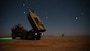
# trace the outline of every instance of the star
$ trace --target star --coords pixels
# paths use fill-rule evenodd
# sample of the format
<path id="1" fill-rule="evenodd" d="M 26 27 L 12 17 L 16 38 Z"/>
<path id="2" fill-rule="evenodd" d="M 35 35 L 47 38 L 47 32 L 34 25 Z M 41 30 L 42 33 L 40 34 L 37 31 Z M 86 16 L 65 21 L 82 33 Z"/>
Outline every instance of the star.
<path id="1" fill-rule="evenodd" d="M 24 14 L 26 13 L 25 11 Z"/>
<path id="2" fill-rule="evenodd" d="M 76 21 L 78 19 L 76 16 Z"/>
<path id="3" fill-rule="evenodd" d="M 25 4 L 22 5 L 25 6 Z"/>
<path id="4" fill-rule="evenodd" d="M 47 19 L 48 19 L 47 15 L 46 18 Z"/>

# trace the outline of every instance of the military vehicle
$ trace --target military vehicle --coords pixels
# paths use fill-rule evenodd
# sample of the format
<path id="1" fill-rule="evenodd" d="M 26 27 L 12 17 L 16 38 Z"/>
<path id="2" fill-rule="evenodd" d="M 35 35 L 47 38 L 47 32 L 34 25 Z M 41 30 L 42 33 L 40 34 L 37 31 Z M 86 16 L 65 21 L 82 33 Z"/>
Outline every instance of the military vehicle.
<path id="1" fill-rule="evenodd" d="M 12 30 L 12 34 L 11 34 L 13 39 L 17 38 L 15 37 L 20 37 L 22 39 L 35 40 L 40 40 L 42 32 L 45 32 L 46 30 L 45 26 L 44 26 L 39 17 L 39 15 L 38 17 L 33 9 L 29 9 L 28 15 L 28 19 L 32 27 L 32 30 L 29 31 L 25 30 L 21 24 L 16 24 L 18 25 L 13 26 L 11 30 Z"/>

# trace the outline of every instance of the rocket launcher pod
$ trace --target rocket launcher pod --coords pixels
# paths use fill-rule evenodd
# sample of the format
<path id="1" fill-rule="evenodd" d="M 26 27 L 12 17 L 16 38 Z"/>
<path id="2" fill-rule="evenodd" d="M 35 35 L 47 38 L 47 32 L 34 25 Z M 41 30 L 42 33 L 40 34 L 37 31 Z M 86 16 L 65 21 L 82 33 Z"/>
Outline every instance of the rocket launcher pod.
<path id="1" fill-rule="evenodd" d="M 33 29 L 34 30 L 40 32 L 45 32 L 46 30 L 45 26 L 44 26 L 39 17 L 39 16 L 36 15 L 34 11 L 34 10 L 29 9 L 28 18 L 29 21 Z"/>

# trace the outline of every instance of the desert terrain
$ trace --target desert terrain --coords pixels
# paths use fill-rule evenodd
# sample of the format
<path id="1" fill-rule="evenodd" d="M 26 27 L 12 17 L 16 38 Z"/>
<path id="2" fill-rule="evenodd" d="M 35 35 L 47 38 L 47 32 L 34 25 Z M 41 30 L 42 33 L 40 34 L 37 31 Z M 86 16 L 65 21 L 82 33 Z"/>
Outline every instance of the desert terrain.
<path id="1" fill-rule="evenodd" d="M 90 51 L 90 36 L 63 36 L 65 37 L 59 36 L 42 36 L 41 40 L 22 40 L 18 38 L 13 40 L 0 40 L 0 51 Z"/>

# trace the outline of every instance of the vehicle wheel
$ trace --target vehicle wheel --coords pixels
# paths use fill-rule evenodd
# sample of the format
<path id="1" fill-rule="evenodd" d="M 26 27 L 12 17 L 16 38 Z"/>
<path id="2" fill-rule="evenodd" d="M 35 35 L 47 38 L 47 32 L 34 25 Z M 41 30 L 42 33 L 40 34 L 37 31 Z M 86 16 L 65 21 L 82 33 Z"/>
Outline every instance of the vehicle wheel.
<path id="1" fill-rule="evenodd" d="M 13 35 L 12 33 L 12 38 L 15 39 L 16 38 L 14 33 Z"/>
<path id="2" fill-rule="evenodd" d="M 37 37 L 36 40 L 40 40 L 40 37 Z"/>
<path id="3" fill-rule="evenodd" d="M 40 40 L 41 36 L 41 33 L 38 33 L 37 37 L 36 35 L 36 40 Z"/>
<path id="4" fill-rule="evenodd" d="M 20 39 L 24 39 L 22 35 L 20 38 Z"/>
<path id="5" fill-rule="evenodd" d="M 32 34 L 28 34 L 27 37 L 28 40 L 35 40 L 34 35 Z"/>
<path id="6" fill-rule="evenodd" d="M 26 35 L 23 35 L 19 38 L 22 39 L 26 39 Z"/>

